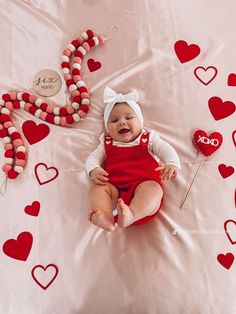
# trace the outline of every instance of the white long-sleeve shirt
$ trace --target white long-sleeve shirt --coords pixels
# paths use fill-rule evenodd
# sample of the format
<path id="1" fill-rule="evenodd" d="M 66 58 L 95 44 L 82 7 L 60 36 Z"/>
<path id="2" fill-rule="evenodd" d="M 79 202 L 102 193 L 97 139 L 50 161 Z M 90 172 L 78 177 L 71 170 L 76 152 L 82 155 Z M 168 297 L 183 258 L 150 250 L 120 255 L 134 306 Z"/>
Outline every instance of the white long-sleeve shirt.
<path id="1" fill-rule="evenodd" d="M 180 170 L 181 168 L 180 161 L 177 153 L 173 147 L 162 139 L 157 131 L 153 130 L 146 130 L 144 128 L 138 138 L 131 142 L 125 143 L 116 141 L 112 141 L 114 146 L 125 147 L 139 145 L 141 136 L 144 132 L 148 131 L 150 132 L 148 149 L 151 155 L 159 162 L 161 160 L 165 164 L 172 164 L 176 166 Z M 104 144 L 104 133 L 100 137 L 100 143 L 96 149 L 92 152 L 91 152 L 86 161 L 85 166 L 88 176 L 91 171 L 97 167 L 101 167 L 106 159 L 106 152 Z"/>

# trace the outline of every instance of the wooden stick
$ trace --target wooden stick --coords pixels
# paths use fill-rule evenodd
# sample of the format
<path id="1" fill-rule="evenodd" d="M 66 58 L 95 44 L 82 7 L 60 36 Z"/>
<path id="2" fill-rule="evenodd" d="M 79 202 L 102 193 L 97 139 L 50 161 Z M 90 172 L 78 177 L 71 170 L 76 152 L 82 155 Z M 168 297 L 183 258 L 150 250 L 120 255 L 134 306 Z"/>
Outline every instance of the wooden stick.
<path id="1" fill-rule="evenodd" d="M 188 190 L 180 206 L 180 209 L 182 209 L 185 202 L 189 194 L 191 188 L 193 184 L 196 179 L 200 169 L 201 169 L 202 166 L 204 161 L 205 161 L 205 156 L 204 156 L 197 170 L 195 176 L 194 174 L 194 178 L 193 178 Z"/>

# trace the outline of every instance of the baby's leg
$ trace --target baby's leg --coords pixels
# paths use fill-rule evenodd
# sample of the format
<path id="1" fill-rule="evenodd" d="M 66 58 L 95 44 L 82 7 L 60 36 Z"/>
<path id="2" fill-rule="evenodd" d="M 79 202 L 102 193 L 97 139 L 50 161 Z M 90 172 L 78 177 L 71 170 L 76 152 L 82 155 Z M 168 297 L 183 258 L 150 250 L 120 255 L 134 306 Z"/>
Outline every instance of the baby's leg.
<path id="1" fill-rule="evenodd" d="M 116 206 L 119 194 L 117 188 L 110 184 L 109 182 L 104 185 L 99 185 L 93 184 L 90 193 L 91 210 L 90 211 L 88 217 L 91 222 L 99 227 L 100 227 L 107 231 L 113 231 L 115 228 L 113 216 L 112 211 Z"/>
<path id="2" fill-rule="evenodd" d="M 163 191 L 161 187 L 157 182 L 151 180 L 140 183 L 137 187 L 135 191 L 134 196 L 129 206 L 124 203 L 122 199 L 119 199 L 117 204 L 118 214 L 118 226 L 125 227 L 146 216 L 154 214 L 158 210 L 163 195 Z"/>

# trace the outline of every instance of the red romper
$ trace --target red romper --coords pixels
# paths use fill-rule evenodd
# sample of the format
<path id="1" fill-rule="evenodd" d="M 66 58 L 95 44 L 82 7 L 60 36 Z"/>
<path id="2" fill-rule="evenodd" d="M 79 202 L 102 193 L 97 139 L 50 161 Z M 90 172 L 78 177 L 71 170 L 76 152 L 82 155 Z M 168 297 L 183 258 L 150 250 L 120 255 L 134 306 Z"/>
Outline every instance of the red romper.
<path id="1" fill-rule="evenodd" d="M 154 180 L 162 186 L 161 182 L 160 173 L 159 171 L 155 171 L 155 168 L 159 166 L 159 164 L 151 155 L 148 150 L 149 136 L 149 132 L 144 132 L 141 136 L 139 145 L 128 147 L 123 147 L 113 146 L 112 139 L 110 136 L 104 136 L 104 143 L 106 154 L 105 170 L 109 173 L 109 182 L 119 189 L 119 196 L 124 200 L 125 204 L 129 205 L 133 197 L 136 188 L 141 182 L 149 180 Z M 147 216 L 133 223 L 135 225 L 144 224 L 153 218 L 157 213 L 150 216 Z M 117 221 L 117 216 L 115 216 L 115 221 Z M 159 208 L 159 210 L 162 204 L 162 200 Z"/>

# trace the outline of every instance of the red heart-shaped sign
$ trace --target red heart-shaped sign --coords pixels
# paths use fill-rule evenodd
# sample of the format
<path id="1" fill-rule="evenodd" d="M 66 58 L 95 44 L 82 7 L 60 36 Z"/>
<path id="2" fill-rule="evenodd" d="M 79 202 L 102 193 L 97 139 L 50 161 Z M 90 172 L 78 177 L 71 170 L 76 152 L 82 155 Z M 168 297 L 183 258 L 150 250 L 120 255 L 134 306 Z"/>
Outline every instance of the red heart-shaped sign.
<path id="1" fill-rule="evenodd" d="M 206 68 L 200 66 L 196 68 L 195 67 L 194 74 L 199 81 L 205 85 L 207 85 L 211 82 L 213 81 L 216 76 L 218 72 L 218 70 L 213 66 L 209 66 Z"/>
<path id="2" fill-rule="evenodd" d="M 40 185 L 42 185 L 50 182 L 54 180 L 59 174 L 59 172 L 57 168 L 53 167 L 48 167 L 46 164 L 42 163 L 38 163 L 35 167 L 35 175 Z"/>
<path id="3" fill-rule="evenodd" d="M 232 220 L 229 220 L 225 221 L 224 225 L 224 229 L 229 240 L 230 240 L 231 244 L 236 244 L 236 221 Z M 233 235 L 234 233 L 234 237 Z"/>
<path id="4" fill-rule="evenodd" d="M 230 101 L 227 101 L 223 102 L 221 98 L 214 96 L 209 99 L 208 104 L 210 110 L 215 120 L 219 120 L 227 117 L 234 113 L 236 108 L 234 103 Z"/>
<path id="5" fill-rule="evenodd" d="M 227 269 L 229 269 L 232 265 L 232 264 L 234 261 L 234 255 L 232 253 L 229 253 L 225 254 L 219 254 L 217 257 L 218 262 L 224 267 Z"/>
<path id="6" fill-rule="evenodd" d="M 31 145 L 36 143 L 47 137 L 50 131 L 50 129 L 47 125 L 42 123 L 38 125 L 33 121 L 32 120 L 28 120 L 24 122 L 22 126 L 23 132 L 27 140 Z"/>
<path id="7" fill-rule="evenodd" d="M 87 62 L 88 67 L 90 72 L 93 72 L 99 69 L 100 67 L 101 69 L 101 63 L 98 61 L 93 60 L 95 59 L 89 59 Z"/>
<path id="8" fill-rule="evenodd" d="M 236 86 L 236 74 L 235 73 L 231 73 L 230 75 L 229 73 L 228 80 L 228 86 Z"/>
<path id="9" fill-rule="evenodd" d="M 26 214 L 33 216 L 38 216 L 40 209 L 40 203 L 38 201 L 34 201 L 31 205 L 27 205 L 24 210 Z"/>
<path id="10" fill-rule="evenodd" d="M 230 176 L 234 173 L 234 167 L 230 166 L 226 166 L 225 164 L 220 164 L 218 167 L 218 169 L 221 175 L 224 179 Z"/>
<path id="11" fill-rule="evenodd" d="M 57 276 L 59 271 L 57 266 L 54 264 L 50 264 L 45 267 L 41 265 L 37 265 L 32 269 L 31 274 L 36 283 L 43 289 L 46 290 L 53 282 Z"/>
<path id="12" fill-rule="evenodd" d="M 30 232 L 23 232 L 18 235 L 17 240 L 13 239 L 10 239 L 5 242 L 3 246 L 3 252 L 8 256 L 15 259 L 19 260 L 26 261 L 30 252 L 32 246 L 33 238 Z"/>
<path id="13" fill-rule="evenodd" d="M 204 156 L 209 156 L 219 149 L 223 141 L 223 138 L 221 134 L 217 132 L 214 132 L 208 136 L 205 131 L 201 130 L 197 130 L 194 134 L 193 138 L 194 142 L 197 147 L 201 152 Z"/>
<path id="14" fill-rule="evenodd" d="M 198 45 L 194 44 L 192 44 L 188 45 L 186 41 L 182 40 L 180 40 L 175 43 L 174 48 L 176 54 L 181 63 L 184 63 L 189 61 L 195 58 L 199 55 L 200 51 L 200 47 Z"/>

